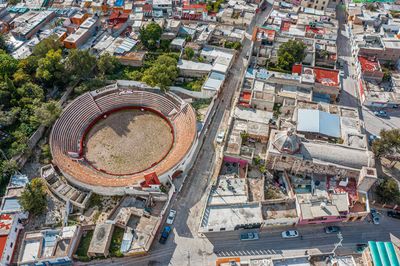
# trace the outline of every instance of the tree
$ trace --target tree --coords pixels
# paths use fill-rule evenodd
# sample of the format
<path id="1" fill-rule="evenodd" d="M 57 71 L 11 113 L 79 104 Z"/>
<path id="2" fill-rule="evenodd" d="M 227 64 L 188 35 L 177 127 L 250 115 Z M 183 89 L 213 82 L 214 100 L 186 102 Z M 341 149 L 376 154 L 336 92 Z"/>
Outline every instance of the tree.
<path id="1" fill-rule="evenodd" d="M 56 35 L 52 35 L 47 38 L 44 39 L 40 42 L 34 47 L 32 52 L 32 56 L 40 58 L 44 58 L 50 50 L 57 51 L 61 49 L 62 49 L 62 45 L 57 36 Z"/>
<path id="2" fill-rule="evenodd" d="M 24 84 L 20 87 L 16 89 L 17 93 L 19 99 L 17 100 L 19 106 L 24 107 L 27 105 L 32 104 L 36 101 L 42 101 L 44 98 L 44 93 L 43 88 L 38 85 L 37 85 L 33 83 L 29 82 Z"/>
<path id="3" fill-rule="evenodd" d="M 18 169 L 18 165 L 16 161 L 14 160 L 5 160 L 0 163 L 0 169 L 1 177 L 5 177 L 13 175 Z M 0 180 L 3 181 L 3 180 L 4 179 Z"/>
<path id="4" fill-rule="evenodd" d="M 177 60 L 174 58 L 167 55 L 160 55 L 151 67 L 145 70 L 144 75 L 143 73 L 142 81 L 153 87 L 156 86 L 160 87 L 160 89 L 164 91 L 168 90 L 168 87 L 172 85 L 174 81 L 178 76 Z"/>
<path id="5" fill-rule="evenodd" d="M 12 76 L 12 75 L 17 69 L 18 65 L 18 61 L 8 54 L 3 50 L 0 50 L 0 77 L 4 77 L 5 75 Z"/>
<path id="6" fill-rule="evenodd" d="M 9 0 L 8 3 L 10 5 L 18 5 L 16 4 L 20 3 L 20 0 Z"/>
<path id="7" fill-rule="evenodd" d="M 19 68 L 13 75 L 13 81 L 16 87 L 17 85 L 17 87 L 21 86 L 26 83 L 31 81 L 31 76 L 24 72 L 25 71 L 21 68 Z"/>
<path id="8" fill-rule="evenodd" d="M 5 36 L 2 34 L 0 34 L 0 49 L 5 51 L 9 50 L 8 49 L 6 42 Z"/>
<path id="9" fill-rule="evenodd" d="M 282 55 L 278 57 L 278 65 L 281 69 L 286 70 L 291 70 L 291 68 L 295 62 L 295 59 L 290 53 L 286 52 L 282 54 Z"/>
<path id="10" fill-rule="evenodd" d="M 189 60 L 190 60 L 194 57 L 194 53 L 195 54 L 193 49 L 190 47 L 186 47 L 184 51 L 185 53 L 186 58 Z"/>
<path id="11" fill-rule="evenodd" d="M 161 37 L 162 32 L 162 28 L 156 23 L 154 22 L 150 22 L 146 27 L 142 27 L 139 32 L 140 36 L 140 40 L 143 44 L 144 46 L 150 50 L 152 50 L 156 49 L 158 43 Z"/>
<path id="12" fill-rule="evenodd" d="M 53 100 L 40 104 L 42 105 L 38 107 L 34 110 L 34 119 L 36 122 L 41 124 L 45 126 L 49 126 L 58 118 L 62 111 L 61 107 L 58 102 L 57 102 Z"/>
<path id="13" fill-rule="evenodd" d="M 46 192 L 46 188 L 43 179 L 39 178 L 34 178 L 31 182 L 27 184 L 25 188 L 20 197 L 19 201 L 24 211 L 27 211 L 36 216 L 37 215 L 43 214 L 46 209 L 47 205 Z"/>
<path id="14" fill-rule="evenodd" d="M 294 63 L 298 62 L 302 62 L 305 56 L 305 52 L 306 46 L 302 41 L 294 40 L 289 40 L 288 42 L 284 43 L 279 47 L 278 52 L 278 66 L 283 69 L 286 70 L 290 70 Z"/>
<path id="15" fill-rule="evenodd" d="M 49 86 L 55 84 L 59 84 L 65 82 L 65 70 L 64 65 L 62 62 L 62 53 L 60 49 L 58 50 L 50 50 L 43 58 L 39 59 L 38 63 L 38 67 L 36 71 L 36 78 L 37 78 Z"/>
<path id="16" fill-rule="evenodd" d="M 106 54 L 101 55 L 97 61 L 97 68 L 101 75 L 103 76 L 113 74 L 116 69 L 118 68 L 120 64 L 118 60 L 115 56 L 110 55 L 109 53 L 104 53 Z"/>
<path id="17" fill-rule="evenodd" d="M 87 79 L 91 74 L 96 64 L 96 60 L 95 57 L 90 54 L 88 50 L 80 50 L 75 49 L 71 50 L 66 60 L 66 69 L 70 75 L 74 76 L 76 80 L 77 79 Z"/>
<path id="18" fill-rule="evenodd" d="M 10 109 L 12 110 L 7 111 L 3 111 L 2 108 L 2 106 L 0 106 L 0 125 L 7 126 L 9 126 L 16 122 L 17 120 L 18 115 L 20 111 L 20 108 L 18 107 L 14 107 Z"/>
<path id="19" fill-rule="evenodd" d="M 379 158 L 383 157 L 396 162 L 396 161 L 400 161 L 400 129 L 393 129 L 391 130 L 382 130 L 380 133 L 380 139 L 377 139 L 373 142 L 372 146 L 372 150 L 377 158 Z"/>
<path id="20" fill-rule="evenodd" d="M 393 203 L 397 204 L 399 202 L 400 198 L 400 194 L 398 185 L 396 181 L 392 178 L 388 178 L 378 185 L 376 192 L 377 195 L 383 203 Z"/>

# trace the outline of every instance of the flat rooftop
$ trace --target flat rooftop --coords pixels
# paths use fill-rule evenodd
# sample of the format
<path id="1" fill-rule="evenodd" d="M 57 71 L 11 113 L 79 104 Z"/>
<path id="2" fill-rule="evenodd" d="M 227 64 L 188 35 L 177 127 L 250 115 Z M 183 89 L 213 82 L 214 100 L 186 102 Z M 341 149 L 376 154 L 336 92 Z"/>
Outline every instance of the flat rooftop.
<path id="1" fill-rule="evenodd" d="M 201 227 L 210 229 L 214 228 L 218 229 L 223 228 L 233 228 L 238 225 L 257 223 L 261 223 L 263 220 L 261 210 L 259 204 L 245 204 L 235 205 L 227 206 L 229 205 L 221 206 L 207 206 L 205 212 L 206 214 L 202 217 Z"/>
<path id="2" fill-rule="evenodd" d="M 247 190 L 246 179 L 242 178 L 226 178 L 220 177 L 216 188 L 211 190 L 208 205 L 224 205 L 244 203 L 248 202 L 248 195 Z"/>

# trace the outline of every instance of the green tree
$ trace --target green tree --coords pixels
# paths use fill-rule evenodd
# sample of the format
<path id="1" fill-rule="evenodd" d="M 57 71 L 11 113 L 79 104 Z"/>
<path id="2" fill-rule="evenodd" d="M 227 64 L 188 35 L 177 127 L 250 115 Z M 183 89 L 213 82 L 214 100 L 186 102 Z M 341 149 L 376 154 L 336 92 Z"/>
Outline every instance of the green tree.
<path id="1" fill-rule="evenodd" d="M 50 50 L 57 51 L 61 49 L 62 49 L 62 45 L 57 36 L 56 35 L 52 35 L 45 39 L 44 39 L 40 42 L 34 47 L 32 52 L 32 56 L 40 58 L 44 58 Z"/>
<path id="2" fill-rule="evenodd" d="M 17 121 L 18 115 L 20 111 L 20 108 L 18 107 L 14 107 L 10 109 L 12 110 L 7 111 L 3 111 L 2 108 L 2 106 L 0 106 L 0 125 L 7 126 L 9 126 L 13 124 Z"/>
<path id="3" fill-rule="evenodd" d="M 61 107 L 58 102 L 57 102 L 53 100 L 46 102 L 42 103 L 39 107 L 35 108 L 34 113 L 34 120 L 38 123 L 45 126 L 49 126 L 58 118 L 62 111 Z"/>
<path id="4" fill-rule="evenodd" d="M 10 5 L 16 5 L 22 1 L 20 0 L 9 0 L 8 3 Z"/>
<path id="5" fill-rule="evenodd" d="M 17 85 L 17 87 L 21 86 L 26 83 L 31 81 L 31 76 L 24 72 L 25 71 L 21 68 L 17 68 L 19 69 L 13 74 L 13 81 L 16 87 Z"/>
<path id="6" fill-rule="evenodd" d="M 382 157 L 386 158 L 395 162 L 400 160 L 400 129 L 393 129 L 391 130 L 382 130 L 380 133 L 380 139 L 377 139 L 373 142 L 372 146 L 372 150 L 377 158 L 381 158 Z"/>
<path id="7" fill-rule="evenodd" d="M 36 216 L 44 213 L 47 207 L 46 190 L 45 184 L 42 178 L 34 178 L 31 182 L 27 184 L 25 188 L 20 197 L 19 201 L 24 211 L 28 211 L 30 213 Z"/>
<path id="8" fill-rule="evenodd" d="M 290 70 L 294 63 L 298 62 L 300 63 L 304 59 L 306 46 L 302 41 L 294 40 L 289 40 L 288 42 L 284 43 L 279 47 L 278 52 L 278 66 L 283 69 L 286 70 Z"/>
<path id="9" fill-rule="evenodd" d="M 178 76 L 177 60 L 174 58 L 167 55 L 162 55 L 157 58 L 154 64 L 150 68 L 146 69 L 141 80 L 151 86 L 156 86 L 160 87 L 160 89 L 164 91 L 168 90 L 168 87 L 172 85 L 175 80 Z"/>
<path id="10" fill-rule="evenodd" d="M 4 77 L 5 75 L 12 76 L 13 73 L 17 70 L 18 66 L 18 60 L 14 59 L 11 55 L 7 54 L 4 50 L 0 50 L 0 77 Z"/>
<path id="11" fill-rule="evenodd" d="M 0 49 L 5 51 L 9 50 L 8 49 L 6 42 L 6 39 L 4 35 L 2 34 L 0 34 Z"/>
<path id="12" fill-rule="evenodd" d="M 5 160 L 1 162 L 0 167 L 0 171 L 2 175 L 2 177 L 6 176 L 8 177 L 14 174 L 18 169 L 18 165 L 16 161 L 14 160 Z"/>
<path id="13" fill-rule="evenodd" d="M 97 61 L 97 68 L 99 72 L 102 76 L 109 75 L 113 74 L 115 71 L 120 65 L 119 61 L 118 60 L 115 56 L 110 55 L 109 53 L 104 53 L 106 54 L 101 55 Z"/>
<path id="14" fill-rule="evenodd" d="M 70 75 L 72 75 L 75 79 L 76 80 L 82 79 L 86 79 L 91 75 L 93 70 L 96 65 L 96 61 L 95 57 L 90 54 L 88 50 L 80 50 L 75 49 L 71 50 L 66 60 L 66 69 Z"/>
<path id="15" fill-rule="evenodd" d="M 139 32 L 140 36 L 140 40 L 143 44 L 144 46 L 150 50 L 154 50 L 157 48 L 157 44 L 159 41 L 161 37 L 162 32 L 162 28 L 156 23 L 152 22 L 145 26 L 147 27 L 142 27 Z"/>
<path id="16" fill-rule="evenodd" d="M 186 58 L 189 60 L 190 60 L 194 57 L 194 53 L 195 54 L 193 49 L 190 47 L 186 47 L 184 51 L 185 53 Z"/>
<path id="17" fill-rule="evenodd" d="M 44 92 L 42 87 L 31 82 L 30 82 L 23 84 L 21 87 L 17 88 L 18 101 L 18 105 L 22 107 L 24 107 L 27 105 L 33 104 L 35 101 L 38 102 L 42 101 L 44 98 Z"/>
<path id="18" fill-rule="evenodd" d="M 55 84 L 60 84 L 64 82 L 66 77 L 65 72 L 64 64 L 62 62 L 62 52 L 59 48 L 59 50 L 50 50 L 43 58 L 39 59 L 38 63 L 38 67 L 36 71 L 36 77 L 48 86 Z"/>
<path id="19" fill-rule="evenodd" d="M 27 143 L 29 138 L 25 132 L 20 129 L 19 129 L 12 132 L 13 141 L 10 146 L 9 153 L 10 156 L 14 156 L 25 152 L 28 148 Z"/>
<path id="20" fill-rule="evenodd" d="M 126 71 L 124 74 L 125 77 L 130 80 L 140 81 L 142 79 L 143 75 L 144 74 L 140 71 L 136 70 L 132 71 Z"/>
<path id="21" fill-rule="evenodd" d="M 399 203 L 400 198 L 400 194 L 398 185 L 396 181 L 392 178 L 388 178 L 381 182 L 378 186 L 376 192 L 377 195 L 383 203 L 393 203 L 395 204 Z"/>
<path id="22" fill-rule="evenodd" d="M 278 66 L 282 69 L 287 70 L 291 70 L 291 68 L 296 61 L 295 59 L 290 53 L 286 52 L 279 56 L 278 59 Z"/>

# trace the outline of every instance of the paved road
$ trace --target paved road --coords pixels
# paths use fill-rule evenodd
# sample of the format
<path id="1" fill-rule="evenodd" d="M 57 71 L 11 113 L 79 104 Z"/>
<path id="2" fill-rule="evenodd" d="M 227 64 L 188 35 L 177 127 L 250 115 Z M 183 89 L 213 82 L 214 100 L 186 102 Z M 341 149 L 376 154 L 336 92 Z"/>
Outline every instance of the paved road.
<path id="1" fill-rule="evenodd" d="M 339 22 L 339 27 L 337 43 L 339 58 L 345 60 L 344 72 L 344 76 L 342 79 L 342 90 L 339 103 L 340 105 L 352 107 L 359 109 L 360 117 L 364 122 L 366 133 L 371 134 L 378 135 L 382 129 L 388 130 L 400 127 L 400 110 L 388 110 L 389 118 L 380 118 L 374 115 L 373 111 L 361 105 L 359 100 L 357 80 L 352 79 L 352 75 L 355 75 L 355 69 L 353 65 L 354 59 L 351 55 L 351 45 L 345 28 L 347 24 L 345 23 L 346 17 L 345 12 L 343 8 L 338 7 L 337 12 L 337 18 Z"/>
<path id="2" fill-rule="evenodd" d="M 91 265 L 98 265 L 107 263 L 107 265 L 169 265 L 208 265 L 213 265 L 217 256 L 213 251 L 213 247 L 210 241 L 205 238 L 199 238 L 197 231 L 199 226 L 201 213 L 203 208 L 206 196 L 206 190 L 210 182 L 210 177 L 215 160 L 215 155 L 214 140 L 219 128 L 225 112 L 231 109 L 232 98 L 240 83 L 244 72 L 246 63 L 245 58 L 250 49 L 251 41 L 246 37 L 241 51 L 231 68 L 225 84 L 220 96 L 217 100 L 217 108 L 199 155 L 194 165 L 185 182 L 185 183 L 172 208 L 178 211 L 174 224 L 173 234 L 171 234 L 166 244 L 162 245 L 156 240 L 148 256 L 136 258 L 126 258 L 109 260 L 96 262 L 92 262 Z M 262 25 L 273 6 L 269 5 L 267 9 L 259 14 L 249 27 L 246 36 L 251 36 L 254 25 Z"/>
<path id="3" fill-rule="evenodd" d="M 199 265 L 203 266 L 210 265 L 215 265 L 215 261 L 218 256 L 265 256 L 278 257 L 290 255 L 302 255 L 307 248 L 310 254 L 315 253 L 328 252 L 333 249 L 333 244 L 338 241 L 337 236 L 323 233 L 323 226 L 301 227 L 297 228 L 303 236 L 303 240 L 298 239 L 284 240 L 280 237 L 281 230 L 268 230 L 260 233 L 260 240 L 244 242 L 239 241 L 239 231 L 231 232 L 215 233 L 204 238 L 200 238 L 197 234 L 201 212 L 204 202 L 211 172 L 215 161 L 215 151 L 213 142 L 223 117 L 225 111 L 230 109 L 230 103 L 236 89 L 239 85 L 244 68 L 244 59 L 250 47 L 250 40 L 245 40 L 243 48 L 232 68 L 226 84 L 218 101 L 218 106 L 201 151 L 192 170 L 188 176 L 186 182 L 173 207 L 178 211 L 174 226 L 173 232 L 165 245 L 160 245 L 156 240 L 148 256 L 140 257 L 131 257 L 95 262 L 90 265 Z M 378 226 L 364 222 L 347 224 L 343 226 L 343 247 L 338 249 L 339 254 L 353 252 L 356 244 L 365 242 L 369 240 L 389 240 L 389 232 L 400 237 L 400 221 L 384 217 Z M 344 91 L 351 96 L 341 99 L 341 104 L 354 107 L 359 107 L 354 81 L 349 77 L 352 70 L 350 68 L 346 70 Z M 338 45 L 340 56 L 344 56 L 351 65 L 348 40 L 344 34 L 339 36 Z M 269 8 L 257 17 L 255 23 L 260 26 L 271 9 L 270 5 Z M 342 17 L 341 28 L 344 28 L 344 17 Z"/>

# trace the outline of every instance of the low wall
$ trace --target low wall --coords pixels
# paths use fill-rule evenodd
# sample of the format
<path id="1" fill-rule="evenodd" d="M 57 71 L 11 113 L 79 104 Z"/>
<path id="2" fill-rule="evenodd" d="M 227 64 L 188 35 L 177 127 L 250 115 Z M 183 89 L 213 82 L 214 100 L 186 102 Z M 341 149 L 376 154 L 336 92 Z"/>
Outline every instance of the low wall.
<path id="1" fill-rule="evenodd" d="M 183 88 L 181 87 L 172 86 L 171 85 L 170 90 L 174 92 L 178 92 L 192 97 L 194 98 L 201 99 L 207 99 L 211 98 L 210 96 L 202 92 L 195 91 L 191 91 Z"/>

